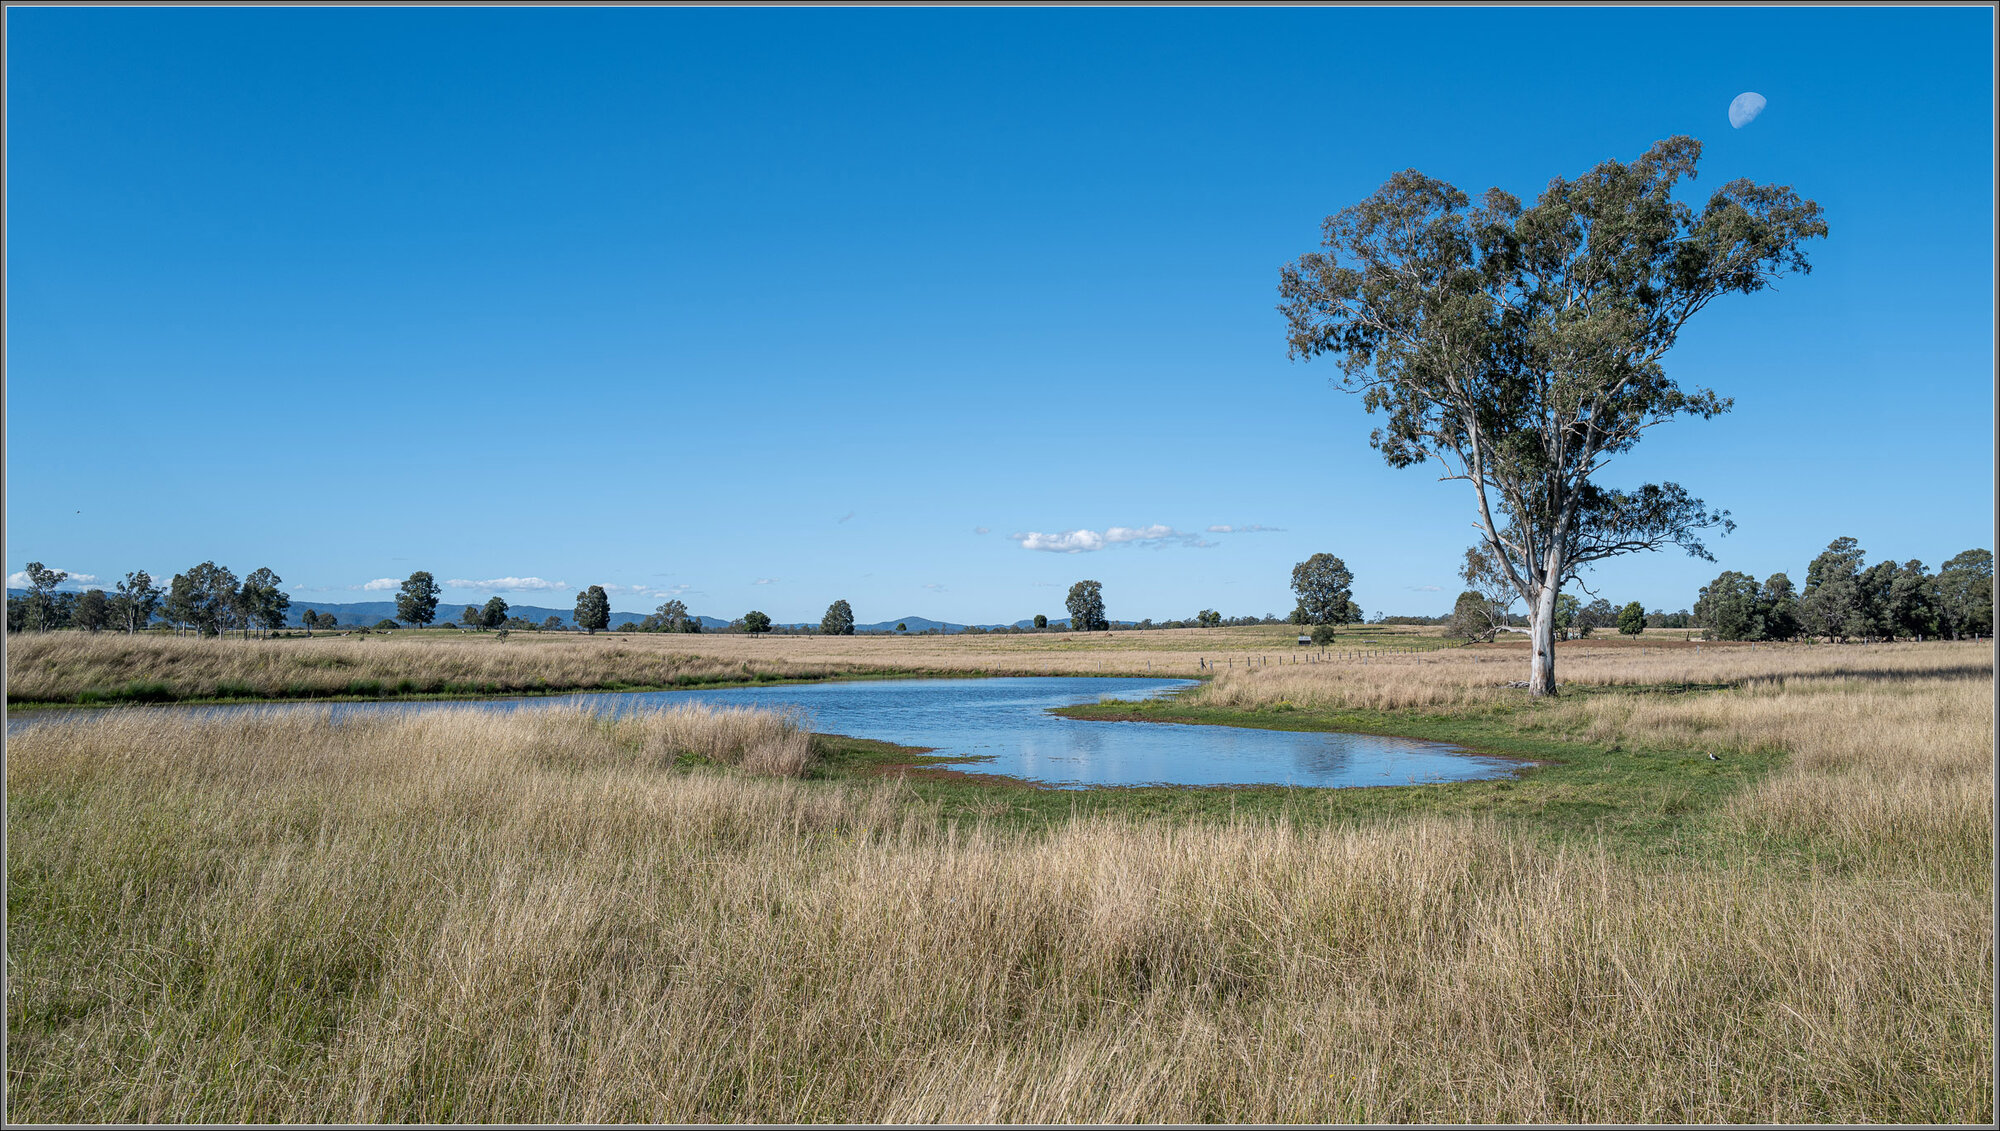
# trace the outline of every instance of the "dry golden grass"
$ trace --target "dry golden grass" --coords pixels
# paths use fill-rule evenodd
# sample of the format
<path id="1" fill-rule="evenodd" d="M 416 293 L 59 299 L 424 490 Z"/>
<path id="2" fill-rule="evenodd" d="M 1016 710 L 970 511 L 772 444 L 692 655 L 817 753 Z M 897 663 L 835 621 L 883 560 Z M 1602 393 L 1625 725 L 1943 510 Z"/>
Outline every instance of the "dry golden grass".
<path id="1" fill-rule="evenodd" d="M 110 701 L 122 698 L 300 697 L 384 693 L 515 693 L 614 687 L 661 687 L 754 680 L 888 673 L 1202 675 L 1206 659 L 1230 666 L 1301 659 L 1291 627 L 1064 634 L 854 637 L 642 634 L 578 635 L 418 633 L 254 640 L 69 632 L 8 636 L 7 693 L 11 702 L 76 702 L 80 693 Z M 1385 630 L 1373 634 L 1412 647 L 1436 647 L 1438 638 L 1407 630 Z"/>
<path id="2" fill-rule="evenodd" d="M 1729 811 L 1743 835 L 1712 855 L 1659 858 L 1550 843 L 1470 818 L 1332 830 L 1249 822 L 1146 825 L 1099 817 L 1037 835 L 949 823 L 895 782 L 865 787 L 675 767 L 683 752 L 740 764 L 786 724 L 696 713 L 602 724 L 576 712 L 449 712 L 331 724 L 315 711 L 207 724 L 152 711 L 106 712 L 39 725 L 9 742 L 10 958 L 7 1117 L 27 1121 L 1016 1121 L 1989 1122 L 1992 1116 L 1991 815 L 1970 797 L 1991 787 L 1991 682 L 1953 676 L 1970 651 L 1937 662 L 1871 648 L 1838 663 L 1798 649 L 1740 690 L 1681 697 L 1615 690 L 1550 706 L 1546 723 L 1597 738 L 1782 745 L 1793 757 Z M 1305 694 L 1288 669 L 1217 681 L 1222 694 Z M 1389 694 L 1374 668 L 1326 696 Z M 1857 866 L 1802 870 L 1788 861 L 1798 849 Z"/>

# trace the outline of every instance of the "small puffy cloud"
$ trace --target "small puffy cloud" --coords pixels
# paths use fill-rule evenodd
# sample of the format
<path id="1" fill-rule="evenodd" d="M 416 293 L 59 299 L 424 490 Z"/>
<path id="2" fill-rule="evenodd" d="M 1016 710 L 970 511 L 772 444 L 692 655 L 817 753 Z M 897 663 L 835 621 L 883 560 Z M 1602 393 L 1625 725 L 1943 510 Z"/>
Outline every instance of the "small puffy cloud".
<path id="1" fill-rule="evenodd" d="M 57 585 L 57 590 L 66 590 L 79 589 L 97 584 L 101 580 L 97 575 L 73 571 L 64 571 L 57 567 L 49 566 L 48 568 L 67 573 L 67 577 Z M 32 582 L 27 572 L 23 570 L 8 575 L 6 581 L 7 587 L 26 589 L 32 587 Z"/>
<path id="2" fill-rule="evenodd" d="M 973 528 L 973 532 L 978 535 L 984 535 L 990 533 L 990 528 L 982 525 Z"/>
<path id="3" fill-rule="evenodd" d="M 1162 523 L 1136 528 L 1113 526 L 1102 532 L 1080 529 L 1051 534 L 1039 532 L 1018 532 L 1009 536 L 1027 549 L 1047 552 L 1076 553 L 1097 551 L 1111 545 L 1134 544 L 1161 547 L 1175 544 L 1197 548 L 1215 545 L 1194 533 L 1182 532 Z"/>
<path id="4" fill-rule="evenodd" d="M 943 592 L 947 591 L 944 585 L 937 583 L 927 583 L 921 586 L 925 589 L 936 592 Z"/>
<path id="5" fill-rule="evenodd" d="M 556 591 L 569 589 L 567 582 L 556 580 L 547 580 L 536 577 L 509 577 L 487 579 L 469 579 L 457 578 L 446 580 L 445 585 L 450 588 L 473 589 L 499 591 Z M 370 582 L 368 588 L 376 588 L 378 583 Z M 388 587 L 392 587 L 401 583 L 393 582 Z"/>
<path id="6" fill-rule="evenodd" d="M 1411 591 L 1424 592 L 1438 592 L 1442 591 L 1441 587 L 1436 585 L 1422 585 L 1420 586 L 1405 586 L 1404 588 Z"/>
<path id="7" fill-rule="evenodd" d="M 398 589 L 403 584 L 401 580 L 393 578 L 378 578 L 363 583 L 359 588 L 365 591 L 377 591 Z M 459 585 L 459 582 L 450 582 L 451 585 Z"/>
<path id="8" fill-rule="evenodd" d="M 1224 525 L 1212 525 L 1207 528 L 1207 532 L 1224 534 L 1241 533 L 1272 532 L 1283 532 L 1284 528 L 1278 528 L 1259 524 L 1237 525 Z"/>
<path id="9" fill-rule="evenodd" d="M 774 578 L 758 578 L 753 580 L 752 584 L 760 586 L 770 585 L 777 583 L 778 579 Z"/>

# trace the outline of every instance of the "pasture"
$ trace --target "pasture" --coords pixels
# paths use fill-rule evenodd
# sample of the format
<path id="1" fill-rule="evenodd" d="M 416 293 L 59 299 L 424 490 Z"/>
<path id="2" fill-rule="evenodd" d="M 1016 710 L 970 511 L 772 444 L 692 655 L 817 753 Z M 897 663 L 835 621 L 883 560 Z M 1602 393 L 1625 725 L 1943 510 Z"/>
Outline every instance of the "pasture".
<path id="1" fill-rule="evenodd" d="M 1461 735 L 1550 756 L 1522 782 L 1375 790 L 1035 790 L 925 774 L 919 755 L 808 736 L 783 718 L 687 710 L 608 722 L 577 711 L 413 715 L 329 725 L 321 712 L 203 722 L 149 709 L 83 712 L 28 730 L 8 743 L 8 1118 L 17 1121 L 1005 1121 L 1988 1122 L 1992 1115 L 1992 654 L 1987 644 L 1727 648 L 1584 642 L 1565 648 L 1561 699 L 1528 702 L 1519 647 L 1495 646 L 1347 662 L 1230 668 L 1172 704 L 1094 708 L 1114 716 Z M 1154 662 L 1188 653 L 1120 633 L 1093 652 L 1050 641 L 695 638 L 706 663 L 943 670 Z M 310 644 L 399 659 L 532 654 L 508 643 L 361 639 Z M 554 661 L 590 648 L 652 656 L 651 640 L 537 641 Z M 306 641 L 228 646 L 280 657 Z"/>

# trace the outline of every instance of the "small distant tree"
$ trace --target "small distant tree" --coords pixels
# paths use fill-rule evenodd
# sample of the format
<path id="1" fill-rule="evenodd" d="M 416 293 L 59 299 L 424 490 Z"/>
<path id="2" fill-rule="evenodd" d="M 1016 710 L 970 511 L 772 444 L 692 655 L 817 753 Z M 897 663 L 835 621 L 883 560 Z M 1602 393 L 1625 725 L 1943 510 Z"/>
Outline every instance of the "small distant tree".
<path id="1" fill-rule="evenodd" d="M 433 623 L 441 592 L 432 575 L 426 571 L 412 572 L 402 585 L 397 598 L 397 616 L 403 622 L 422 627 Z"/>
<path id="2" fill-rule="evenodd" d="M 1098 581 L 1086 579 L 1073 584 L 1068 594 L 1066 604 L 1070 617 L 1070 627 L 1072 631 L 1096 631 L 1108 629 L 1101 585 Z"/>
<path id="3" fill-rule="evenodd" d="M 1620 609 L 1617 622 L 1618 631 L 1624 635 L 1641 635 L 1646 627 L 1646 614 L 1640 602 L 1633 601 Z"/>
<path id="4" fill-rule="evenodd" d="M 72 616 L 74 626 L 96 634 L 111 622 L 110 603 L 104 590 L 94 587 L 78 596 Z"/>
<path id="5" fill-rule="evenodd" d="M 578 593 L 574 614 L 575 624 L 589 635 L 608 627 L 610 615 L 608 596 L 600 585 L 593 585 Z"/>
<path id="6" fill-rule="evenodd" d="M 378 631 L 393 631 L 403 627 L 396 620 L 386 618 L 377 622 L 374 628 Z"/>
<path id="7" fill-rule="evenodd" d="M 742 619 L 742 624 L 744 631 L 753 634 L 768 633 L 773 625 L 769 616 L 760 611 L 753 610 L 746 613 Z"/>
<path id="8" fill-rule="evenodd" d="M 1937 576 L 1938 610 L 1941 631 L 1956 639 L 1962 636 L 1987 636 L 1993 633 L 1994 566 L 1991 550 L 1971 549 L 1954 556 L 1942 565 Z"/>
<path id="9" fill-rule="evenodd" d="M 1838 642 L 1853 636 L 1865 636 L 1870 627 L 1861 584 L 1861 570 L 1864 554 L 1854 537 L 1839 537 L 1810 563 L 1800 605 L 1800 620 L 1806 633 Z"/>
<path id="10" fill-rule="evenodd" d="M 458 620 L 461 625 L 476 629 L 483 626 L 484 617 L 482 609 L 475 605 L 465 605 L 462 610 Z"/>
<path id="11" fill-rule="evenodd" d="M 481 611 L 481 623 L 484 628 L 495 629 L 504 625 L 508 619 L 508 603 L 496 595 L 489 599 Z"/>
<path id="12" fill-rule="evenodd" d="M 1033 627 L 1038 630 L 1043 630 L 1047 629 L 1049 622 L 1046 614 L 1036 614 L 1033 619 Z M 899 631 L 901 626 L 899 624 Z"/>
<path id="13" fill-rule="evenodd" d="M 1557 635 L 1557 639 L 1572 639 L 1577 628 L 1576 619 L 1582 607 L 1580 599 L 1568 594 L 1560 594 L 1556 599 L 1552 613 L 1552 623 Z"/>
<path id="14" fill-rule="evenodd" d="M 686 605 L 678 599 L 671 599 L 658 606 L 655 614 L 659 619 L 662 629 L 669 632 L 685 632 L 690 619 Z"/>
<path id="15" fill-rule="evenodd" d="M 1461 593 L 1455 603 L 1453 612 L 1447 624 L 1447 634 L 1470 641 L 1491 641 L 1496 634 L 1497 628 L 1492 601 L 1478 591 L 1468 590 Z"/>
<path id="16" fill-rule="evenodd" d="M 163 594 L 146 571 L 129 572 L 116 586 L 117 594 L 112 603 L 115 616 L 128 633 L 134 633 L 150 624 Z"/>
<path id="17" fill-rule="evenodd" d="M 1203 609 L 1198 612 L 1196 619 L 1199 626 L 1205 628 L 1219 627 L 1224 619 L 1218 611 L 1211 609 Z"/>
<path id="18" fill-rule="evenodd" d="M 1329 553 L 1317 553 L 1295 566 L 1291 576 L 1291 587 L 1299 599 L 1291 620 L 1300 625 L 1341 624 L 1360 619 L 1351 615 L 1359 611 L 1351 600 L 1353 576 L 1341 559 Z"/>
<path id="19" fill-rule="evenodd" d="M 1760 605 L 1760 588 L 1753 576 L 1735 571 L 1725 571 L 1700 591 L 1693 612 L 1695 624 L 1703 629 L 1706 638 L 1714 640 L 1738 641 L 1763 639 L 1765 630 Z"/>
<path id="20" fill-rule="evenodd" d="M 1312 626 L 1310 638 L 1315 645 L 1324 646 L 1334 643 L 1337 638 L 1337 628 L 1329 623 Z"/>
<path id="21" fill-rule="evenodd" d="M 26 567 L 30 591 L 26 600 L 26 618 L 29 629 L 46 632 L 56 627 L 55 603 L 57 587 L 69 578 L 66 571 L 50 569 L 39 562 L 29 562 Z"/>
<path id="22" fill-rule="evenodd" d="M 338 626 L 339 622 L 338 615 L 330 613 L 321 613 L 319 617 L 319 624 L 321 628 L 330 629 Z"/>
<path id="23" fill-rule="evenodd" d="M 1884 635 L 1921 640 L 1936 637 L 1940 630 L 1939 603 L 1936 579 L 1927 573 L 1921 560 L 1912 559 L 1896 569 L 1888 584 L 1883 619 Z"/>
<path id="24" fill-rule="evenodd" d="M 234 572 L 209 560 L 174 578 L 169 597 L 170 604 L 179 597 L 179 609 L 189 626 L 201 636 L 219 636 L 233 626 L 239 590 Z"/>
<path id="25" fill-rule="evenodd" d="M 282 579 L 267 567 L 260 567 L 245 578 L 237 595 L 237 607 L 243 622 L 246 639 L 250 628 L 257 628 L 261 634 L 282 628 L 287 618 L 291 602 L 289 596 L 281 588 Z"/>
<path id="26" fill-rule="evenodd" d="M 829 635 L 853 635 L 855 630 L 854 614 L 848 601 L 844 599 L 838 599 L 829 606 L 820 625 L 820 632 Z"/>
<path id="27" fill-rule="evenodd" d="M 1764 639 L 1793 640 L 1801 633 L 1797 597 L 1793 584 L 1784 572 L 1772 574 L 1763 584 L 1759 594 L 1759 607 L 1763 623 Z"/>
<path id="28" fill-rule="evenodd" d="M 907 624 L 904 622 L 898 622 L 894 629 L 899 633 L 907 631 Z"/>
<path id="29" fill-rule="evenodd" d="M 563 623 L 559 616 L 551 615 L 542 622 L 541 628 L 545 631 L 560 631 L 563 627 Z"/>
<path id="30" fill-rule="evenodd" d="M 302 613 L 301 622 L 306 631 L 306 636 L 311 637 L 313 630 L 318 627 L 319 616 L 316 610 L 309 608 Z"/>

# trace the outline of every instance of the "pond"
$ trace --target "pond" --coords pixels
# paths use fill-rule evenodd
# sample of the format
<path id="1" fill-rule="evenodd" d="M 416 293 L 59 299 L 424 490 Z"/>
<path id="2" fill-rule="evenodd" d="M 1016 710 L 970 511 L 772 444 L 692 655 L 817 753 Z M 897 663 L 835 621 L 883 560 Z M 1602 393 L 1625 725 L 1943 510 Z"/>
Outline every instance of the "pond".
<path id="1" fill-rule="evenodd" d="M 808 716 L 813 730 L 932 749 L 936 755 L 971 759 L 963 769 L 1013 777 L 1061 788 L 1155 785 L 1285 785 L 1311 787 L 1386 786 L 1512 777 L 1524 764 L 1514 760 L 1477 755 L 1448 744 L 1376 735 L 1303 732 L 1136 721 L 1081 721 L 1050 714 L 1047 709 L 1111 699 L 1150 699 L 1193 685 L 1193 681 L 1120 677 L 997 677 L 958 679 L 878 680 L 663 692 L 601 693 L 509 700 L 332 703 L 335 717 L 383 711 L 538 709 L 566 703 L 612 713 L 685 703 L 800 710 Z M 214 711 L 327 709 L 326 705 L 287 707 L 139 708 Z M 10 730 L 45 713 L 14 716 Z"/>

